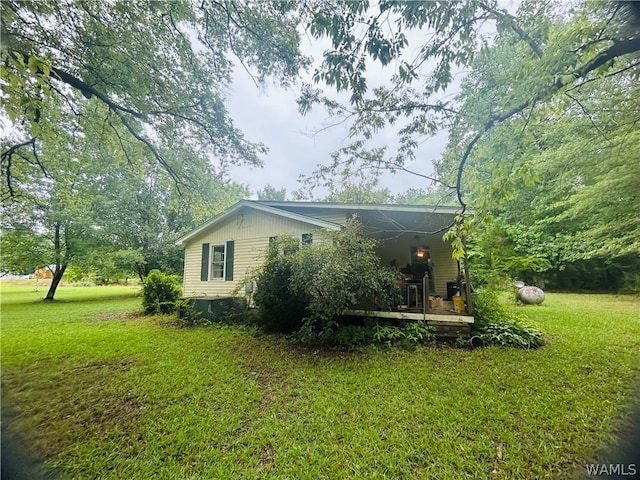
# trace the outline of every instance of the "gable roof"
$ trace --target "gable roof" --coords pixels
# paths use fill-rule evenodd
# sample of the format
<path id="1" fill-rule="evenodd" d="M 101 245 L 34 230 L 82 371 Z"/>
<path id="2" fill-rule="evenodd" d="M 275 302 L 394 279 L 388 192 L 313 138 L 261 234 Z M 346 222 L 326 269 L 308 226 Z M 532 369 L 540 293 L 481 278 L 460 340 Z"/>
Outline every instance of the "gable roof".
<path id="1" fill-rule="evenodd" d="M 260 202 L 249 200 L 242 200 L 223 212 L 215 216 L 176 241 L 176 245 L 183 245 L 191 239 L 203 232 L 223 222 L 227 219 L 231 217 L 243 208 L 250 208 L 259 211 L 269 213 L 286 218 L 299 221 L 322 228 L 326 228 L 332 230 L 340 230 L 342 226 L 336 223 L 323 220 L 309 216 L 281 209 L 275 208 L 266 204 L 266 202 Z"/>
<path id="2" fill-rule="evenodd" d="M 462 213 L 462 208 L 458 206 L 415 205 L 393 204 L 380 204 L 368 203 L 364 204 L 352 203 L 318 202 L 292 201 L 257 201 L 255 202 L 263 205 L 283 209 L 293 210 L 306 209 L 322 209 L 352 211 L 378 211 L 401 212 L 407 212 L 456 215 Z M 468 208 L 466 213 L 472 213 Z"/>
<path id="3" fill-rule="evenodd" d="M 366 204 L 316 202 L 260 202 L 272 207 L 313 217 L 322 215 L 325 219 L 328 212 L 333 220 L 342 216 L 344 221 L 337 220 L 342 224 L 348 218 L 356 216 L 362 225 L 367 235 L 374 235 L 381 240 L 396 237 L 400 234 L 429 235 L 436 235 L 447 231 L 454 223 L 457 215 L 464 213 L 461 207 L 420 205 Z M 466 214 L 473 214 L 468 210 Z"/>
<path id="4" fill-rule="evenodd" d="M 223 212 L 215 216 L 176 241 L 176 245 L 183 245 L 187 242 L 201 233 L 225 221 L 243 208 L 248 208 L 305 223 L 318 227 L 333 230 L 339 230 L 344 226 L 338 223 L 315 217 L 315 213 L 328 212 L 343 214 L 345 219 L 356 213 L 370 231 L 404 233 L 432 233 L 447 230 L 456 215 L 462 213 L 461 207 L 414 205 L 361 204 L 321 202 L 265 201 L 242 200 Z"/>

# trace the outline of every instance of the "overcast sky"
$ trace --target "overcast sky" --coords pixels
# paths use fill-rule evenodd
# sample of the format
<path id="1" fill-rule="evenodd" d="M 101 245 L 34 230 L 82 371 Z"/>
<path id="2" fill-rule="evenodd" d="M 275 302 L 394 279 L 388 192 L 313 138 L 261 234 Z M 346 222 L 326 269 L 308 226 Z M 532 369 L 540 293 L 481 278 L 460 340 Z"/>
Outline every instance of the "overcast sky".
<path id="1" fill-rule="evenodd" d="M 248 140 L 264 143 L 269 149 L 263 168 L 234 167 L 230 170 L 232 180 L 248 185 L 254 194 L 268 184 L 279 189 L 286 188 L 289 200 L 293 191 L 299 189 L 298 176 L 302 174 L 310 174 L 318 165 L 330 162 L 330 153 L 350 143 L 345 126 L 334 126 L 315 134 L 331 121 L 323 109 L 317 108 L 305 116 L 298 112 L 296 101 L 299 86 L 289 90 L 273 87 L 261 91 L 242 68 L 238 67 L 229 97 L 228 107 L 237 127 L 243 131 Z M 432 160 L 439 158 L 446 145 L 447 136 L 444 132 L 437 137 L 428 140 L 419 148 L 414 165 L 408 166 L 424 174 L 432 173 Z M 404 173 L 394 175 L 388 174 L 380 179 L 380 186 L 389 188 L 392 193 L 401 193 L 412 187 L 427 187 L 427 181 L 417 176 Z M 378 143 L 390 146 L 389 153 L 393 153 L 394 132 L 390 129 L 382 132 L 378 137 Z M 323 47 L 316 45 L 312 47 L 308 39 L 304 37 L 302 50 L 320 60 Z M 322 197 L 322 192 L 315 192 L 315 198 Z M 378 68 L 381 76 L 387 76 Z M 310 82 L 308 74 L 306 81 Z"/>

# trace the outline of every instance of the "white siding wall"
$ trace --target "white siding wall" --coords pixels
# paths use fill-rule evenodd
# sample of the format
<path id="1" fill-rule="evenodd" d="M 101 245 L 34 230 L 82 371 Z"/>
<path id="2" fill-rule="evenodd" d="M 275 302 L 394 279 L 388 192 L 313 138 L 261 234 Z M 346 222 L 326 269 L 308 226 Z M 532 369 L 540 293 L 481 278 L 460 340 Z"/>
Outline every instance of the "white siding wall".
<path id="1" fill-rule="evenodd" d="M 191 240 L 185 247 L 185 258 L 183 292 L 185 296 L 230 296 L 236 287 L 240 287 L 239 296 L 244 294 L 244 280 L 252 271 L 263 264 L 270 237 L 290 234 L 299 237 L 303 233 L 313 233 L 313 243 L 323 242 L 323 232 L 313 225 L 251 209 L 243 208 L 237 214 L 210 230 Z M 230 240 L 234 241 L 234 256 L 233 281 L 216 280 L 200 281 L 201 267 L 202 244 L 207 242 L 211 245 L 224 244 Z"/>

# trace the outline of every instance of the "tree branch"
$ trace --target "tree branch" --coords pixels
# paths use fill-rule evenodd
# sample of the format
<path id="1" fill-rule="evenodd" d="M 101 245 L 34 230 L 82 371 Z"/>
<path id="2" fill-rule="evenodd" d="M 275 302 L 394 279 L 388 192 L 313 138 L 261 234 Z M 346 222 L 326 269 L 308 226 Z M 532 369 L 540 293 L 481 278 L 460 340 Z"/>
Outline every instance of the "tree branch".
<path id="1" fill-rule="evenodd" d="M 138 134 L 137 132 L 122 113 L 116 111 L 115 113 L 123 124 L 131 134 L 135 138 L 146 146 L 151 152 L 156 159 L 165 169 L 174 181 L 179 194 L 181 194 L 179 177 L 172 167 L 167 162 L 157 150 L 154 145 L 152 145 L 150 141 Z"/>
<path id="2" fill-rule="evenodd" d="M 502 20 L 506 24 L 528 45 L 538 58 L 542 58 L 543 52 L 539 46 L 517 23 L 517 19 L 503 10 L 498 10 L 482 2 L 481 1 L 480 7 L 496 16 L 496 20 Z"/>

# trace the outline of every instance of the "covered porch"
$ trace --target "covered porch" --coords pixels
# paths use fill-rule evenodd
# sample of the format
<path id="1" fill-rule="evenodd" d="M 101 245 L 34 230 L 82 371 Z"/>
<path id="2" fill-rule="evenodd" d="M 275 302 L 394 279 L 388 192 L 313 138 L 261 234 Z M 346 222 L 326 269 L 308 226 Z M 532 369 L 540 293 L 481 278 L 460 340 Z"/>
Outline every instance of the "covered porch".
<path id="1" fill-rule="evenodd" d="M 350 313 L 354 315 L 403 320 L 421 320 L 436 328 L 437 333 L 443 336 L 467 336 L 473 323 L 472 307 L 462 264 L 452 258 L 451 244 L 443 238 L 458 212 L 455 207 L 434 207 L 394 206 L 389 209 L 380 208 L 358 213 L 359 219 L 363 225 L 365 234 L 379 241 L 376 251 L 382 264 L 396 269 L 398 273 L 397 285 L 403 300 L 390 311 L 380 311 L 363 305 L 357 306 Z"/>
<path id="2" fill-rule="evenodd" d="M 428 280 L 424 279 L 420 284 L 411 283 L 408 288 L 407 297 L 409 304 L 400 304 L 390 311 L 385 311 L 360 306 L 348 312 L 354 316 L 371 317 L 403 321 L 424 321 L 430 326 L 434 327 L 437 336 L 446 337 L 469 337 L 474 319 L 473 315 L 469 312 L 463 296 L 458 294 L 454 296 L 449 300 L 438 296 L 428 295 Z M 414 291 L 414 286 L 423 290 L 421 295 Z M 427 299 L 426 303 L 421 299 Z"/>

